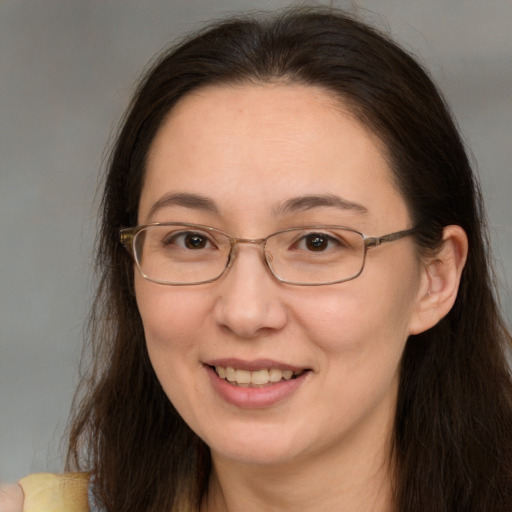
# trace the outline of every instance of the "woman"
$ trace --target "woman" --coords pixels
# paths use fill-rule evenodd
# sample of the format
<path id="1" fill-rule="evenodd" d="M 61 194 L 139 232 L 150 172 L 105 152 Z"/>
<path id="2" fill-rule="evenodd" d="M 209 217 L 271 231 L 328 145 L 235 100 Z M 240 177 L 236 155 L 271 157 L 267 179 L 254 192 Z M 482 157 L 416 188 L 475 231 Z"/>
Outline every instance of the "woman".
<path id="1" fill-rule="evenodd" d="M 334 10 L 298 10 L 265 19 L 228 20 L 196 35 L 163 56 L 141 82 L 113 151 L 105 188 L 98 265 L 102 276 L 92 319 L 94 366 L 83 384 L 72 426 L 68 468 L 91 473 L 68 477 L 104 511 L 249 511 L 253 510 L 352 511 L 512 511 L 512 384 L 504 353 L 511 339 L 496 307 L 479 191 L 459 136 L 443 100 L 421 66 L 382 34 Z M 34 477 L 21 482 L 29 501 Z"/>

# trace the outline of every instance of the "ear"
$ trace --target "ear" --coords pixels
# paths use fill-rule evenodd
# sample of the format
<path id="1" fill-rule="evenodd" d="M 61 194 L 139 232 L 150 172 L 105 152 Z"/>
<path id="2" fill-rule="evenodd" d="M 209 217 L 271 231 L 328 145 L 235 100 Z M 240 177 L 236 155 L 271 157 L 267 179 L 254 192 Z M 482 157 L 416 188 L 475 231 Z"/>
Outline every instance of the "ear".
<path id="1" fill-rule="evenodd" d="M 415 311 L 411 318 L 409 329 L 409 334 L 418 334 L 427 330 L 437 324 L 451 309 L 457 297 L 462 271 L 466 261 L 468 249 L 468 243 L 467 236 L 462 227 L 455 225 L 445 226 L 443 233 L 443 238 L 441 246 L 434 255 L 426 257 L 422 271 L 421 282 L 417 298 Z"/>

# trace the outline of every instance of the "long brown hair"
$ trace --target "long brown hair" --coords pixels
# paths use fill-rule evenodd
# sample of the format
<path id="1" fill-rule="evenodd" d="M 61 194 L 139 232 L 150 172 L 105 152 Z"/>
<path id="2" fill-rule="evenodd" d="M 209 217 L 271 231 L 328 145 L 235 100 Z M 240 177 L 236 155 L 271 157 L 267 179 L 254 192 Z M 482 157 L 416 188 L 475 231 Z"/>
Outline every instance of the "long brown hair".
<path id="1" fill-rule="evenodd" d="M 148 149 L 163 120 L 179 99 L 191 91 L 207 85 L 273 81 L 317 85 L 337 95 L 355 116 L 379 136 L 387 149 L 387 156 L 418 231 L 416 243 L 426 249 L 435 249 L 440 242 L 444 225 L 461 225 L 469 237 L 469 254 L 456 303 L 450 313 L 432 329 L 409 339 L 403 356 L 394 432 L 395 506 L 399 512 L 512 511 L 512 381 L 504 353 L 511 340 L 498 309 L 479 188 L 449 109 L 424 69 L 386 36 L 337 10 L 300 8 L 269 16 L 231 19 L 205 29 L 162 55 L 142 80 L 124 120 L 112 154 L 106 178 L 97 256 L 100 281 L 90 323 L 90 351 L 92 362 L 79 390 L 70 436 L 68 467 L 92 470 L 96 495 L 107 511 L 151 511 L 196 509 L 204 492 L 210 468 L 209 450 L 181 419 L 159 385 L 147 356 L 141 320 L 133 293 L 133 263 L 118 241 L 118 228 L 135 224 Z"/>

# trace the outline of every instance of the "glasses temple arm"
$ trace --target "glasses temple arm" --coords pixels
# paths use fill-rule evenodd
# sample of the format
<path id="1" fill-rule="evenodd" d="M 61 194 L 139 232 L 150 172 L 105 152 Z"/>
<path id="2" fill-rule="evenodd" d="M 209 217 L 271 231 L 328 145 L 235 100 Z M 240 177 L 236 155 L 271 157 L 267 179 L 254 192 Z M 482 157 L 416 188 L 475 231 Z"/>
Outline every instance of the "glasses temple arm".
<path id="1" fill-rule="evenodd" d="M 404 230 L 393 233 L 388 234 L 381 237 L 371 237 L 365 238 L 364 242 L 367 248 L 374 247 L 386 242 L 391 242 L 409 236 L 415 232 L 416 228 L 412 228 L 410 229 Z"/>

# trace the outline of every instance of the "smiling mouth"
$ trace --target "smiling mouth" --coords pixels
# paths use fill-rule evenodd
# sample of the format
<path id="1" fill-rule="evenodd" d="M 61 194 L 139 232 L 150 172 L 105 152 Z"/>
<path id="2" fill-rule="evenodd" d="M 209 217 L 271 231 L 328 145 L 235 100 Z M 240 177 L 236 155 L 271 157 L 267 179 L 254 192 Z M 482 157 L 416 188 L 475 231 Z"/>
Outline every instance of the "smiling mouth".
<path id="1" fill-rule="evenodd" d="M 262 387 L 276 384 L 280 382 L 293 380 L 304 374 L 308 370 L 299 370 L 295 371 L 289 370 L 283 370 L 276 368 L 261 369 L 253 371 L 238 369 L 231 367 L 214 366 L 213 369 L 219 377 L 225 380 L 232 385 L 243 387 Z"/>

